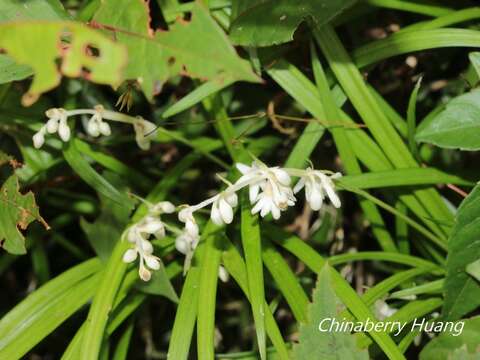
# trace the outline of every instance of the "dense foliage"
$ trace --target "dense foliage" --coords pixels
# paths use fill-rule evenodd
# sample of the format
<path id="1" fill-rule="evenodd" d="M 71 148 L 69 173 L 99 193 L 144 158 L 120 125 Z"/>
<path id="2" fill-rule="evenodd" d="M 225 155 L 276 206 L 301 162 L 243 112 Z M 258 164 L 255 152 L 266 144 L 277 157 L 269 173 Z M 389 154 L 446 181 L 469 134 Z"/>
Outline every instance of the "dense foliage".
<path id="1" fill-rule="evenodd" d="M 474 1 L 412 0 L 196 0 L 0 0 L 0 328 L 0 359 L 38 358 L 53 359 L 338 359 L 477 359 L 480 353 L 480 216 L 477 158 L 480 142 L 480 56 L 480 10 Z M 349 331 L 319 331 L 325 317 L 365 324 L 430 322 L 460 324 L 462 331 L 423 331 L 409 327 L 377 330 L 363 327 Z"/>

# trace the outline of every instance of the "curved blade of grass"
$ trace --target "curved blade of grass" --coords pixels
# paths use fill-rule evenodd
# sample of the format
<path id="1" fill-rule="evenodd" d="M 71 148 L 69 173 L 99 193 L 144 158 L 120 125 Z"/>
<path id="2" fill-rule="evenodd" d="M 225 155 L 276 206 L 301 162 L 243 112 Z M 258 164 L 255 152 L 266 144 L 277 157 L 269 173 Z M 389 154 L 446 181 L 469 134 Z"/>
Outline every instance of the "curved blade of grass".
<path id="1" fill-rule="evenodd" d="M 428 29 L 426 30 L 420 29 L 413 31 L 400 32 L 392 35 L 384 39 L 373 42 L 356 49 L 353 53 L 353 57 L 357 66 L 361 68 L 391 57 L 412 52 L 447 47 L 471 47 L 476 48 L 480 47 L 480 33 L 475 30 L 450 28 L 448 29 Z"/>
<path id="2" fill-rule="evenodd" d="M 420 285 L 405 289 L 400 290 L 395 292 L 390 295 L 390 298 L 396 298 L 400 299 L 408 297 L 413 296 L 430 293 L 441 293 L 443 290 L 443 286 L 445 281 L 444 279 L 441 279 L 433 281 Z"/>
<path id="3" fill-rule="evenodd" d="M 115 247 L 102 275 L 102 279 L 94 298 L 88 314 L 84 335 L 82 338 L 82 350 L 80 358 L 85 360 L 96 359 L 99 355 L 104 337 L 108 319 L 112 309 L 115 297 L 119 289 L 125 274 L 127 266 L 122 259 L 124 253 L 130 245 L 126 242 L 120 240 Z"/>
<path id="4" fill-rule="evenodd" d="M 247 270 L 244 261 L 236 248 L 227 239 L 227 249 L 223 252 L 222 257 L 223 264 L 230 275 L 239 285 L 244 293 L 245 293 L 249 301 L 251 299 L 248 288 Z M 289 360 L 290 358 L 288 351 L 277 324 L 267 303 L 264 301 L 265 315 L 265 323 L 266 331 L 271 341 L 275 348 L 280 359 L 285 360 Z"/>
<path id="5" fill-rule="evenodd" d="M 474 186 L 475 183 L 461 178 L 461 177 L 451 174 L 449 174 L 434 168 L 404 168 L 388 171 L 371 172 L 358 175 L 351 175 L 343 176 L 341 180 L 343 184 L 361 189 L 367 189 L 387 187 L 410 186 L 432 185 L 439 184 L 454 184 L 468 186 Z"/>
<path id="6" fill-rule="evenodd" d="M 167 358 L 171 359 L 187 360 L 194 329 L 198 308 L 200 275 L 200 269 L 195 266 L 190 268 L 186 276 L 176 313 L 172 333 L 170 339 Z"/>
<path id="7" fill-rule="evenodd" d="M 220 263 L 221 251 L 217 243 L 218 235 L 214 233 L 206 237 L 203 253 L 203 257 L 200 263 L 201 272 L 198 292 L 202 294 L 198 299 L 197 330 L 197 355 L 199 360 L 213 360 L 215 357 L 214 340 L 215 332 L 215 319 L 216 299 L 218 276 L 218 271 Z M 205 228 L 205 232 L 210 234 L 210 229 Z"/>
<path id="8" fill-rule="evenodd" d="M 101 165 L 110 170 L 128 179 L 130 183 L 136 184 L 144 190 L 149 189 L 154 185 L 150 179 L 132 167 L 130 167 L 113 157 L 103 152 L 93 149 L 91 145 L 76 138 L 71 140 L 75 142 L 75 146 L 78 151 L 88 156 Z"/>
<path id="9" fill-rule="evenodd" d="M 446 15 L 440 16 L 433 20 L 429 21 L 417 22 L 402 29 L 400 31 L 404 32 L 407 31 L 412 31 L 441 28 L 456 24 L 473 20 L 480 18 L 480 8 L 476 7 L 471 7 L 473 8 L 468 8 L 459 10 Z"/>
<path id="10" fill-rule="evenodd" d="M 128 351 L 132 336 L 134 327 L 134 322 L 130 321 L 127 327 L 120 337 L 117 343 L 115 351 L 113 355 L 113 359 L 118 360 L 127 360 Z"/>
<path id="11" fill-rule="evenodd" d="M 246 191 L 241 195 L 241 238 L 244 251 L 247 274 L 247 279 L 251 305 L 256 329 L 258 345 L 261 359 L 266 360 L 266 355 L 265 315 L 265 300 L 262 255 L 262 251 L 260 231 L 258 221 L 258 215 L 252 215 Z"/>
<path id="12" fill-rule="evenodd" d="M 437 16 L 448 15 L 455 11 L 450 8 L 443 5 L 436 5 L 423 3 L 418 3 L 417 1 L 403 0 L 366 0 L 366 3 L 374 6 L 403 11 L 421 14 L 429 16 Z"/>
<path id="13" fill-rule="evenodd" d="M 127 206 L 128 208 L 132 208 L 133 204 L 131 199 L 124 194 L 120 193 L 117 189 L 91 167 L 89 163 L 85 160 L 77 149 L 74 141 L 70 141 L 63 151 L 64 157 L 65 159 L 79 177 L 85 181 L 90 186 L 100 193 L 122 206 Z"/>
<path id="14" fill-rule="evenodd" d="M 445 273 L 444 269 L 436 264 L 427 260 L 414 256 L 392 252 L 394 253 L 375 251 L 363 251 L 361 252 L 340 254 L 332 256 L 328 258 L 329 263 L 333 265 L 337 265 L 353 261 L 363 261 L 367 260 L 376 261 L 386 261 L 399 264 L 407 265 L 413 267 L 433 267 L 436 272 Z"/>
<path id="15" fill-rule="evenodd" d="M 23 321 L 18 328 L 8 333 L 8 336 L 2 337 L 0 344 L 0 358 L 5 359 L 19 359 L 67 319 L 89 300 L 97 289 L 100 278 L 100 274 L 95 274 L 87 278 L 77 282 L 72 285 L 62 293 L 54 297 L 50 296 L 43 298 L 49 302 L 44 302 L 43 306 Z"/>
<path id="16" fill-rule="evenodd" d="M 229 86 L 234 82 L 230 81 L 221 82 L 217 80 L 212 80 L 207 82 L 206 82 L 197 87 L 187 95 L 182 98 L 171 106 L 166 109 L 162 114 L 162 118 L 167 118 L 175 115 L 186 110 L 191 107 L 199 103 L 203 100 L 211 95 L 216 93 Z"/>
<path id="17" fill-rule="evenodd" d="M 39 288 L 2 317 L 0 321 L 0 344 L 7 342 L 10 337 L 14 336 L 25 327 L 26 324 L 33 319 L 34 315 L 39 313 L 51 302 L 65 292 L 74 285 L 98 272 L 101 268 L 100 260 L 96 258 L 84 262 L 74 267 L 58 276 Z"/>
<path id="18" fill-rule="evenodd" d="M 418 93 L 419 92 L 422 78 L 420 78 L 417 82 L 411 95 L 409 101 L 407 111 L 408 140 L 409 149 L 411 153 L 415 158 L 418 162 L 420 159 L 419 154 L 415 139 L 416 125 L 416 105 Z"/>
<path id="19" fill-rule="evenodd" d="M 295 275 L 290 268 L 285 260 L 266 238 L 262 238 L 262 257 L 266 267 L 269 271 L 287 302 L 288 303 L 297 322 L 307 322 L 307 307 L 309 303 L 308 297 Z"/>

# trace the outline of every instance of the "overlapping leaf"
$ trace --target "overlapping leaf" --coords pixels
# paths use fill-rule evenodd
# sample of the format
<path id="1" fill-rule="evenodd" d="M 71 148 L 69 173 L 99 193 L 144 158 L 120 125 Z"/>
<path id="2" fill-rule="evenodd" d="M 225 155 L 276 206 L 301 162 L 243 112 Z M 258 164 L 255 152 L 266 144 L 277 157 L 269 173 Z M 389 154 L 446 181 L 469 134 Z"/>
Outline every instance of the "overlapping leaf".
<path id="1" fill-rule="evenodd" d="M 480 305 L 480 283 L 465 271 L 467 266 L 480 258 L 480 187 L 478 184 L 467 198 L 463 201 L 458 211 L 456 219 L 456 224 L 449 239 L 448 245 L 449 249 L 447 260 L 447 274 L 444 287 L 445 291 L 445 301 L 443 309 L 444 316 L 449 319 L 457 319 L 473 310 Z"/>
<path id="2" fill-rule="evenodd" d="M 179 20 L 171 26 L 168 31 L 153 31 L 149 24 L 150 18 L 146 3 L 142 0 L 107 0 L 101 5 L 93 20 L 101 27 L 108 29 L 116 39 L 127 47 L 129 59 L 124 78 L 137 80 L 146 96 L 150 99 L 161 90 L 163 84 L 171 77 L 180 74 L 204 80 L 215 80 L 221 83 L 239 80 L 259 81 L 258 77 L 254 74 L 248 62 L 239 57 L 229 42 L 227 37 L 221 29 L 210 16 L 207 8 L 200 2 L 194 3 L 190 21 Z"/>
<path id="3" fill-rule="evenodd" d="M 480 89 L 476 89 L 469 93 L 456 97 L 447 104 L 445 109 L 435 116 L 429 119 L 427 123 L 421 125 L 415 137 L 417 141 L 431 143 L 444 148 L 454 148 L 466 150 L 480 150 L 480 124 L 478 120 L 480 117 Z"/>
<path id="4" fill-rule="evenodd" d="M 73 78 L 82 76 L 93 82 L 115 86 L 119 85 L 122 80 L 122 70 L 126 61 L 126 52 L 123 46 L 111 40 L 97 31 L 79 23 L 66 21 L 60 22 L 42 22 L 23 21 L 4 23 L 0 25 L 0 47 L 19 64 L 27 65 L 33 69 L 34 79 L 27 93 L 23 96 L 22 101 L 24 105 L 30 105 L 37 100 L 40 94 L 53 88 L 59 84 L 62 74 Z M 60 58 L 60 68 L 57 67 L 57 62 Z"/>
<path id="5" fill-rule="evenodd" d="M 242 0 L 234 7 L 233 16 L 230 32 L 230 37 L 234 43 L 242 45 L 253 46 L 266 46 L 283 43 L 293 40 L 294 32 L 301 23 L 306 20 L 311 20 L 314 26 L 319 27 L 325 24 L 345 9 L 354 3 L 356 0 L 312 0 L 302 1 L 280 0 Z"/>

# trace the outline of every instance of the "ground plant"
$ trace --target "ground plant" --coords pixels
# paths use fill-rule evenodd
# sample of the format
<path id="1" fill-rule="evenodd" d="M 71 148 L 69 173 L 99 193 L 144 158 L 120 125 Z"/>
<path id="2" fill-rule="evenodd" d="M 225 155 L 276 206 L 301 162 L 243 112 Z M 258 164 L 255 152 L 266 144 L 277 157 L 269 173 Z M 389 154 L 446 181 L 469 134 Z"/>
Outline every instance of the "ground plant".
<path id="1" fill-rule="evenodd" d="M 477 166 L 480 145 L 480 8 L 475 0 L 9 0 L 0 0 L 0 360 L 29 359 L 200 359 L 320 360 L 327 359 L 480 359 L 480 171 Z"/>

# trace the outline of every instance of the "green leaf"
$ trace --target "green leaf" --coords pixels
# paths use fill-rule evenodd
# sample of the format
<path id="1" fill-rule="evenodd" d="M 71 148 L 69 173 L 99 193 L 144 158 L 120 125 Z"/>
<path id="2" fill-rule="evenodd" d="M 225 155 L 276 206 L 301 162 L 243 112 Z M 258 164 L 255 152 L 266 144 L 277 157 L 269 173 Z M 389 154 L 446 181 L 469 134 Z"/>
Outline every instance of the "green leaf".
<path id="1" fill-rule="evenodd" d="M 417 141 L 431 143 L 444 148 L 457 148 L 463 150 L 480 150 L 480 125 L 478 122 L 480 115 L 480 89 L 476 89 L 466 94 L 464 94 L 453 99 L 447 104 L 445 109 L 435 116 L 431 118 L 419 128 L 415 137 Z"/>
<path id="2" fill-rule="evenodd" d="M 220 28 L 211 17 L 207 8 L 200 2 L 195 2 L 192 9 L 191 18 L 188 22 L 181 20 L 172 25 L 168 31 L 154 31 L 149 27 L 150 17 L 148 9 L 145 2 L 140 0 L 110 0 L 104 1 L 94 17 L 94 21 L 111 29 L 119 43 L 125 44 L 128 50 L 129 58 L 125 73 L 125 78 L 137 80 L 146 96 L 151 100 L 155 94 L 159 93 L 163 85 L 170 77 L 181 74 L 204 80 L 214 80 L 220 84 L 228 84 L 232 81 L 243 80 L 258 82 L 260 80 L 253 72 L 248 62 L 239 58 L 224 32 Z"/>
<path id="3" fill-rule="evenodd" d="M 93 82 L 118 86 L 122 79 L 122 70 L 126 61 L 126 52 L 123 46 L 114 42 L 95 30 L 79 23 L 64 21 L 53 22 L 24 21 L 20 22 L 0 24 L 0 45 L 17 63 L 30 66 L 33 70 L 35 76 L 28 91 L 22 98 L 23 105 L 28 106 L 34 103 L 42 93 L 54 88 L 60 83 L 61 75 L 72 77 L 84 77 Z M 98 55 L 92 55 L 88 50 L 89 48 L 98 50 Z M 60 66 L 56 65 L 60 58 Z"/>
<path id="4" fill-rule="evenodd" d="M 77 149 L 74 141 L 70 141 L 64 150 L 63 153 L 65 159 L 72 168 L 83 180 L 97 191 L 110 199 L 114 202 L 131 210 L 133 204 L 132 200 L 118 190 L 109 182 L 105 178 L 95 171 Z"/>
<path id="5" fill-rule="evenodd" d="M 33 74 L 32 70 L 29 66 L 21 65 L 17 64 L 12 58 L 6 55 L 0 53 L 0 84 L 9 82 L 14 81 L 21 80 Z"/>
<path id="6" fill-rule="evenodd" d="M 477 260 L 467 265 L 466 270 L 466 272 L 472 276 L 478 281 L 480 281 L 480 259 Z"/>
<path id="7" fill-rule="evenodd" d="M 122 233 L 122 230 L 128 225 L 130 212 L 128 208 L 115 202 L 109 198 L 100 194 L 100 215 L 91 223 L 82 218 L 80 221 L 81 228 L 85 233 L 90 244 L 93 248 L 98 256 L 104 261 L 108 260 L 114 247 Z"/>
<path id="8" fill-rule="evenodd" d="M 461 321 L 464 322 L 463 329 L 460 334 L 457 335 L 455 328 L 460 329 L 461 325 L 459 323 L 455 323 L 453 332 L 444 332 L 428 343 L 420 353 L 420 360 L 449 360 L 453 359 L 472 360 L 480 358 L 479 337 L 480 339 L 480 317 L 476 317 Z M 459 357 L 459 353 L 464 354 Z"/>
<path id="9" fill-rule="evenodd" d="M 173 302 L 178 303 L 179 299 L 177 294 L 171 283 L 168 275 L 165 269 L 164 263 L 160 260 L 160 268 L 157 270 L 152 272 L 152 278 L 147 282 L 141 282 L 136 286 L 139 290 L 148 294 L 160 295 L 165 297 Z"/>
<path id="10" fill-rule="evenodd" d="M 448 243 L 447 272 L 444 289 L 445 291 L 445 301 L 443 309 L 443 315 L 448 319 L 456 319 L 473 310 L 480 305 L 480 284 L 465 271 L 466 266 L 480 258 L 480 187 L 478 184 L 469 195 L 462 203 L 459 208 L 456 217 L 456 223 L 453 229 Z"/>
<path id="11" fill-rule="evenodd" d="M 316 288 L 313 293 L 312 302 L 309 306 L 308 315 L 308 322 L 300 326 L 299 344 L 293 347 L 296 360 L 319 359 L 334 360 L 339 358 L 358 359 L 368 359 L 368 351 L 357 349 L 354 336 L 349 333 L 339 332 L 323 332 L 319 330 L 319 322 L 324 319 L 329 318 L 336 318 L 338 314 L 337 310 L 340 304 L 341 304 L 336 295 L 332 283 L 331 271 L 329 265 L 325 264 L 319 274 Z"/>
<path id="12" fill-rule="evenodd" d="M 45 221 L 41 217 L 32 192 L 21 195 L 17 176 L 11 175 L 5 182 L 0 189 L 0 246 L 10 253 L 15 254 L 22 254 L 26 253 L 25 240 L 20 230 L 25 230 L 32 221 L 36 220 L 42 223 L 47 229 L 49 228 Z"/>
<path id="13" fill-rule="evenodd" d="M 66 20 L 70 18 L 69 14 L 65 10 L 59 0 L 2 0 L 0 3 L 0 22 L 13 21 L 36 20 Z"/>
<path id="14" fill-rule="evenodd" d="M 295 1 L 283 0 L 244 0 L 239 2 L 237 12 L 239 12 L 231 24 L 230 33 L 230 37 L 234 43 L 241 45 L 252 46 L 267 46 L 284 43 L 293 40 L 294 32 L 301 23 L 306 20 L 310 20 L 314 26 L 319 27 L 325 24 L 331 20 L 341 12 L 353 4 L 356 0 L 305 0 L 300 3 Z"/>

